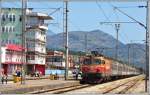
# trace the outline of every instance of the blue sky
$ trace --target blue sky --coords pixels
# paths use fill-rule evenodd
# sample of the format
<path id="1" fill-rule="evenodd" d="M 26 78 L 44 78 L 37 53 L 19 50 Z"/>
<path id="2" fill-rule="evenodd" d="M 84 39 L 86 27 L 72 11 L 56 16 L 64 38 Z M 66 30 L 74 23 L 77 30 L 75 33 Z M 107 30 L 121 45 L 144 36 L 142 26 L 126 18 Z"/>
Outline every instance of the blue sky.
<path id="1" fill-rule="evenodd" d="M 98 4 L 95 2 L 94 1 L 92 2 L 70 2 L 69 5 L 69 31 L 79 31 L 77 30 L 85 31 L 89 31 L 97 29 L 99 29 L 115 37 L 116 37 L 116 34 L 114 24 L 110 25 L 105 24 L 101 25 L 100 22 L 105 21 L 133 21 L 132 22 L 134 21 L 128 18 L 128 17 L 117 11 L 113 9 L 112 5 L 119 7 L 130 7 L 128 8 L 119 8 L 123 11 L 137 20 L 145 24 L 146 22 L 146 8 L 141 8 L 135 7 L 133 6 L 146 5 L 146 2 L 124 2 L 116 3 L 118 2 L 113 3 L 103 2 L 98 2 Z M 54 19 L 51 23 L 50 22 L 49 29 L 55 33 L 59 33 L 63 31 L 63 3 L 61 2 L 48 2 L 50 3 L 44 2 L 39 2 L 41 3 L 35 2 L 37 3 L 28 3 L 28 7 L 32 7 L 35 8 L 35 11 L 39 11 L 50 14 L 51 13 L 56 9 L 52 9 L 54 8 L 61 8 L 60 11 L 58 11 L 51 15 Z M 132 24 L 121 24 L 119 32 L 119 40 L 120 40 L 125 43 L 127 43 L 131 41 L 132 40 L 137 40 L 134 42 L 142 42 L 139 40 L 144 40 L 145 38 L 145 29 L 136 23 Z M 20 5 L 16 3 L 12 3 L 12 5 L 16 7 L 16 6 L 20 7 Z M 98 5 L 99 5 L 101 8 L 98 7 Z M 109 20 L 107 19 L 108 17 L 109 18 Z M 105 12 L 105 17 L 104 14 Z"/>

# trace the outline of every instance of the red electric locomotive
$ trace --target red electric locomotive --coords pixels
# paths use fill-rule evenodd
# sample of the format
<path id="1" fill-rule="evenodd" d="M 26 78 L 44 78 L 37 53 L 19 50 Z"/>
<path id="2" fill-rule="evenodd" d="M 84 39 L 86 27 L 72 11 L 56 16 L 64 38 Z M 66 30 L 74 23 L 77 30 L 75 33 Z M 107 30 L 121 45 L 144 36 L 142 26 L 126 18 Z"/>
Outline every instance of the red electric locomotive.
<path id="1" fill-rule="evenodd" d="M 99 83 L 103 81 L 109 80 L 113 78 L 128 76 L 136 75 L 140 73 L 139 72 L 136 68 L 134 68 L 125 64 L 123 64 L 110 58 L 102 56 L 102 55 L 95 54 L 93 55 L 88 55 L 84 57 L 83 58 L 81 67 L 82 75 L 81 74 L 82 80 L 81 78 L 80 83 Z"/>

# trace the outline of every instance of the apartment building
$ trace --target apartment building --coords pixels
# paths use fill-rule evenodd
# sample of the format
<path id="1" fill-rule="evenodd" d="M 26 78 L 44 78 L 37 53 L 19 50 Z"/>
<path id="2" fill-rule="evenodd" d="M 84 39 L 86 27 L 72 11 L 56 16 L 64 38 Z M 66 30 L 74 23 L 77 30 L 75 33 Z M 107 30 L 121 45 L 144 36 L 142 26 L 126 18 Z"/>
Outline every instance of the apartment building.
<path id="1" fill-rule="evenodd" d="M 33 12 L 33 9 L 27 9 L 26 11 L 27 15 L 26 28 L 26 47 L 24 47 L 27 51 L 26 56 L 26 60 L 24 64 L 26 64 L 26 70 L 28 74 L 32 72 L 37 71 L 41 72 L 43 75 L 45 72 L 45 66 L 46 48 L 46 33 L 48 29 L 48 24 L 45 24 L 45 20 L 51 20 L 52 18 L 46 14 L 35 12 Z M 7 47 L 7 45 L 17 45 L 21 46 L 22 44 L 22 36 L 21 38 L 22 32 L 22 10 L 19 8 L 3 8 L 2 11 L 2 33 L 1 31 L 2 35 L 1 36 L 2 42 L 1 42 L 3 47 Z M 12 64 L 16 64 L 14 63 L 10 63 L 9 61 L 8 65 Z M 4 65 L 2 62 L 2 66 L 4 67 Z M 5 66 L 5 70 L 6 68 L 8 66 Z M 22 62 L 21 66 L 23 64 Z M 2 51 L 4 50 L 3 48 Z M 4 58 L 3 56 L 2 59 Z"/>
<path id="2" fill-rule="evenodd" d="M 26 64 L 24 58 L 25 60 L 25 54 L 22 53 L 22 50 L 26 49 L 21 47 L 23 46 L 13 44 L 9 44 L 5 46 L 2 46 L 1 51 L 2 51 L 1 56 L 2 54 L 2 60 L 1 61 L 3 65 L 4 71 L 4 73 L 9 75 L 14 73 L 16 69 L 20 69 L 22 64 Z"/>
<path id="3" fill-rule="evenodd" d="M 27 20 L 28 21 L 27 24 L 27 31 L 26 35 L 27 47 L 27 63 L 28 73 L 32 73 L 34 70 L 34 72 L 38 71 L 42 73 L 43 74 L 45 74 L 45 69 L 46 47 L 46 33 L 48 29 L 48 24 L 45 24 L 44 20 L 49 20 L 53 19 L 49 16 L 45 14 L 36 12 L 32 12 L 32 10 L 29 10 L 27 14 L 28 15 Z"/>
<path id="4" fill-rule="evenodd" d="M 59 51 L 49 51 L 47 52 L 46 61 L 46 65 L 47 69 L 54 68 L 60 69 L 64 69 L 65 67 L 65 62 L 66 64 L 65 59 L 65 54 L 63 52 Z M 74 64 L 74 62 L 73 55 L 69 55 L 68 62 L 68 66 L 69 68 L 73 68 Z"/>

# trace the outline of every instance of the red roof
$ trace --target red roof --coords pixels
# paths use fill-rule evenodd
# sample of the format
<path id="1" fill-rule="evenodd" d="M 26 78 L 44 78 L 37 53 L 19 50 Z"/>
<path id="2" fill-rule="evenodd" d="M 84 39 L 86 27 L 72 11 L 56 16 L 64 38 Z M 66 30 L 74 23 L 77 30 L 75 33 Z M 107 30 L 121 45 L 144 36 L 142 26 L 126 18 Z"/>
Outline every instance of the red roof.
<path id="1" fill-rule="evenodd" d="M 6 47 L 7 49 L 17 51 L 21 51 L 25 49 L 24 47 L 23 49 L 21 45 L 9 44 L 7 44 Z"/>

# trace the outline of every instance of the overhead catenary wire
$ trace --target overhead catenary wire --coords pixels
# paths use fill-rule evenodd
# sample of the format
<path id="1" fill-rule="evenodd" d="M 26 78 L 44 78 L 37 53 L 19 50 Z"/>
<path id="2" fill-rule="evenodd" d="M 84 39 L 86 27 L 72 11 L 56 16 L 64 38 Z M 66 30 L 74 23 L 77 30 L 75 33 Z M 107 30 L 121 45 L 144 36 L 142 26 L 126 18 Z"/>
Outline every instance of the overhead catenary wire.
<path id="1" fill-rule="evenodd" d="M 119 17 L 114 9 L 114 13 L 116 17 L 117 21 L 117 22 L 111 22 L 111 26 L 112 24 L 113 23 L 137 23 L 135 22 L 127 22 L 123 21 L 125 22 L 120 21 Z M 109 20 L 108 23 L 110 21 L 108 17 L 107 16 L 104 11 L 98 3 L 97 1 L 97 3 L 100 9 L 102 9 L 102 13 L 103 12 L 105 17 L 106 17 L 107 20 Z M 105 22 L 101 22 L 104 23 L 105 23 Z M 106 22 L 106 23 L 107 23 L 108 22 Z M 120 34 L 120 33 L 119 32 L 119 34 Z M 127 38 L 128 38 L 128 37 L 127 36 Z"/>
<path id="2" fill-rule="evenodd" d="M 145 28 L 146 30 L 146 26 L 144 24 L 130 16 L 126 13 L 121 10 L 115 6 L 111 4 L 112 7 L 117 10 L 131 19 L 136 22 L 141 26 Z"/>
<path id="3" fill-rule="evenodd" d="M 120 6 L 122 7 L 118 6 L 117 8 L 138 8 L 136 7 L 140 8 L 142 8 L 146 7 L 144 8 L 148 7 L 144 5 L 140 5 L 138 6 Z"/>
<path id="4" fill-rule="evenodd" d="M 103 14 L 106 19 L 106 20 L 111 21 L 109 18 L 109 16 L 108 18 L 105 12 L 101 6 L 98 2 L 98 0 L 96 0 L 96 3 L 98 7 Z M 114 26 L 112 24 L 109 25 Z"/>
<path id="5" fill-rule="evenodd" d="M 115 9 L 114 11 L 115 16 L 116 14 L 116 18 L 120 23 L 120 19 Z M 119 32 L 120 37 L 123 38 L 121 34 L 125 34 L 121 29 L 122 32 L 121 33 Z M 126 36 L 125 40 L 129 42 L 128 36 L 126 35 L 124 36 Z M 109 2 L 109 4 L 110 4 L 110 3 Z M 131 23 L 131 22 L 130 21 L 130 23 Z M 133 21 L 133 23 L 134 23 L 134 22 Z"/>

